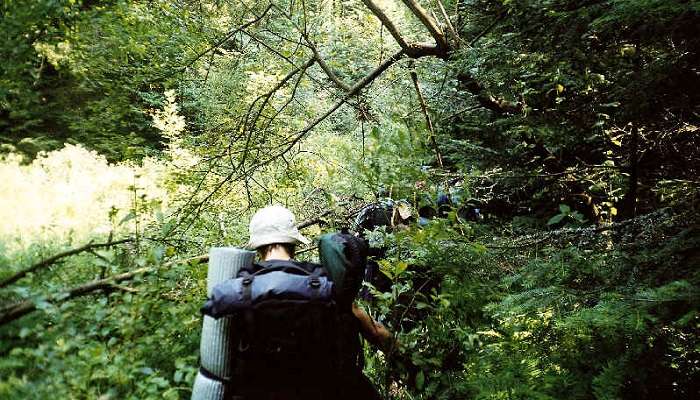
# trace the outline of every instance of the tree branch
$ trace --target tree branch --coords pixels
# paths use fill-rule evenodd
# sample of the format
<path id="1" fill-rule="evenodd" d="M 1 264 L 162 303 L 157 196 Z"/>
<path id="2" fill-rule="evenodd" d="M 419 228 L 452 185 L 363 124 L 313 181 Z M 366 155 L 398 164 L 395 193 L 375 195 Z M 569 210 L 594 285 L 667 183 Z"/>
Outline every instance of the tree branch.
<path id="1" fill-rule="evenodd" d="M 312 226 L 322 221 L 322 218 L 332 213 L 332 210 L 327 210 L 312 219 L 308 220 L 307 220 L 297 224 L 297 229 L 302 229 L 307 227 Z"/>
<path id="2" fill-rule="evenodd" d="M 449 46 L 445 38 L 444 34 L 438 26 L 435 20 L 428 14 L 426 10 L 421 7 L 415 0 L 402 0 L 403 2 L 427 29 L 435 41 L 438 47 L 446 50 Z"/>
<path id="3" fill-rule="evenodd" d="M 194 57 L 190 60 L 184 64 L 180 66 L 180 70 L 183 70 L 188 67 L 192 65 L 200 59 L 211 51 L 216 49 L 222 45 L 230 39 L 237 33 L 238 33 L 262 20 L 272 7 L 271 3 L 259 16 L 257 16 L 252 20 L 227 33 L 224 37 L 219 40 L 205 50 L 199 53 Z"/>
<path id="4" fill-rule="evenodd" d="M 242 122 L 242 128 L 245 133 L 246 131 L 246 142 L 243 148 L 244 151 L 236 169 L 240 169 L 244 164 L 247 158 L 250 146 L 250 142 L 253 134 L 253 129 L 257 124 L 257 122 L 265 107 L 274 93 L 281 89 L 290 79 L 298 73 L 305 70 L 311 66 L 316 60 L 312 57 L 303 65 L 292 70 L 269 91 L 254 100 L 249 107 L 245 117 Z M 259 106 L 258 111 L 250 123 L 248 122 L 251 113 L 257 101 L 262 99 L 263 103 Z"/>
<path id="5" fill-rule="evenodd" d="M 16 273 L 0 282 L 0 288 L 5 287 L 21 279 L 30 273 L 46 268 L 64 258 L 84 252 L 103 247 L 108 247 L 114 245 L 121 244 L 134 241 L 130 238 L 104 243 L 89 243 L 83 246 L 60 253 L 57 254 L 43 260 L 27 268 Z"/>
<path id="6" fill-rule="evenodd" d="M 426 103 L 421 91 L 418 80 L 417 74 L 415 69 L 411 69 L 410 74 L 412 80 L 414 85 L 421 108 L 423 114 L 426 121 L 426 125 L 429 133 L 429 140 L 435 152 L 437 162 L 439 167 L 442 168 L 443 166 L 443 162 L 442 158 L 436 139 L 435 131 L 433 125 L 432 121 L 429 114 Z"/>
<path id="7" fill-rule="evenodd" d="M 111 290 L 116 288 L 122 290 L 126 289 L 116 284 L 129 280 L 140 274 L 146 275 L 155 272 L 158 267 L 144 267 L 128 272 L 112 276 L 107 278 L 95 280 L 69 289 L 59 294 L 49 296 L 43 300 L 48 303 L 55 304 L 103 290 Z M 6 307 L 2 309 L 0 316 L 0 325 L 4 325 L 32 312 L 37 309 L 37 302 L 29 299 Z M 202 255 L 163 264 L 161 267 L 165 267 L 183 263 L 188 263 L 194 261 L 208 261 L 208 255 Z M 133 291 L 129 287 L 127 291 Z"/>
<path id="8" fill-rule="evenodd" d="M 449 32 L 452 36 L 456 46 L 458 47 L 460 43 L 460 38 L 458 33 L 454 27 L 442 3 L 442 0 L 436 0 L 438 6 Z"/>
<path id="9" fill-rule="evenodd" d="M 380 21 L 384 27 L 388 30 L 394 39 L 395 39 L 402 49 L 406 50 L 410 47 L 400 34 L 397 28 L 379 6 L 375 4 L 372 0 L 362 0 L 363 2 L 370 10 Z"/>
<path id="10" fill-rule="evenodd" d="M 143 267 L 130 272 L 121 274 L 107 278 L 97 280 L 71 288 L 61 294 L 47 297 L 44 301 L 50 303 L 55 303 L 68 300 L 88 294 L 97 291 L 111 288 L 113 284 L 130 279 L 141 273 L 149 273 L 153 271 L 153 267 Z M 0 325 L 6 324 L 34 311 L 37 309 L 37 303 L 33 300 L 25 300 L 21 302 L 5 308 L 0 316 Z"/>
<path id="11" fill-rule="evenodd" d="M 524 104 L 520 102 L 515 102 L 496 97 L 490 94 L 482 84 L 476 81 L 474 77 L 466 73 L 460 73 L 457 77 L 460 86 L 475 96 L 476 101 L 483 107 L 492 111 L 498 114 L 516 114 L 522 112 L 524 107 Z"/>
<path id="12" fill-rule="evenodd" d="M 270 163 L 274 160 L 285 154 L 295 146 L 301 139 L 335 111 L 352 97 L 359 93 L 362 89 L 377 78 L 386 70 L 404 56 L 405 52 L 402 50 L 394 54 L 356 83 L 350 89 L 342 98 L 323 114 L 310 123 L 303 129 L 297 133 L 294 137 L 282 151 L 257 166 L 261 167 Z"/>
<path id="13" fill-rule="evenodd" d="M 346 92 L 350 91 L 351 88 L 340 79 L 325 62 L 319 53 L 317 49 L 314 44 L 307 40 L 308 44 L 312 51 L 315 59 L 318 64 L 328 77 L 337 87 Z"/>

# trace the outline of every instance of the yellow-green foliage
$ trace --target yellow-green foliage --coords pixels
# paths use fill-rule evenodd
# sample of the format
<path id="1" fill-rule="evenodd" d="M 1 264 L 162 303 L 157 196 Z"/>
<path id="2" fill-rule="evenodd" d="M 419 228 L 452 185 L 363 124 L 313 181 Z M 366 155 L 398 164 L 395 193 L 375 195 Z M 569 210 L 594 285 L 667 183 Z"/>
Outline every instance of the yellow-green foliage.
<path id="1" fill-rule="evenodd" d="M 162 183 L 165 164 L 151 159 L 144 160 L 140 166 L 129 163 L 109 164 L 104 157 L 79 145 L 66 145 L 63 149 L 42 154 L 29 164 L 23 164 L 20 155 L 10 155 L 0 159 L 0 229 L 0 237 L 10 251 L 20 249 L 34 242 L 69 241 L 81 244 L 95 234 L 106 234 L 115 229 L 127 229 L 128 227 L 117 227 L 118 223 L 137 205 L 153 199 L 167 203 L 168 195 Z"/>

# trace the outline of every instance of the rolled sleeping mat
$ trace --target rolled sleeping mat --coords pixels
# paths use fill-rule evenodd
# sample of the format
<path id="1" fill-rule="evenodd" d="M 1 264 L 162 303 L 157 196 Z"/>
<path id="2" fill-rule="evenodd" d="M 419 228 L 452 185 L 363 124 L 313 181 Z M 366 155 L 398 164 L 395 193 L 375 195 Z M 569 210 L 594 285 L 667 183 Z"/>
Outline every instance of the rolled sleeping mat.
<path id="1" fill-rule="evenodd" d="M 200 348 L 200 362 L 202 367 L 218 377 L 229 378 L 231 374 L 229 333 L 230 325 L 230 318 L 214 319 L 208 316 L 204 316 Z M 230 247 L 210 248 L 207 281 L 207 297 L 211 296 L 212 289 L 215 285 L 228 279 L 234 278 L 242 267 L 252 265 L 255 256 L 255 252 Z M 195 381 L 192 394 L 192 400 L 223 400 L 223 384 L 199 373 Z"/>
<path id="2" fill-rule="evenodd" d="M 207 377 L 200 372 L 198 372 L 194 383 L 191 400 L 224 400 L 224 383 Z"/>

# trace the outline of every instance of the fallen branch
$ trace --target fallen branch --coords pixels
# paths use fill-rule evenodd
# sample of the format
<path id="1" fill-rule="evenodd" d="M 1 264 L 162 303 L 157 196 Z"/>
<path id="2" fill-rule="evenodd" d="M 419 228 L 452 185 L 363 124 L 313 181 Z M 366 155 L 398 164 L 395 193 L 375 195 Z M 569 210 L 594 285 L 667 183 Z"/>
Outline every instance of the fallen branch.
<path id="1" fill-rule="evenodd" d="M 120 290 L 132 293 L 137 292 L 137 289 L 127 287 L 118 285 L 118 283 L 129 280 L 140 274 L 146 275 L 156 271 L 158 267 L 152 266 L 150 267 L 144 267 L 128 272 L 112 276 L 107 278 L 95 280 L 69 289 L 58 294 L 47 297 L 42 301 L 53 304 L 62 302 L 93 293 L 99 291 L 103 291 Z M 13 321 L 36 310 L 37 310 L 37 301 L 28 299 L 5 307 L 0 312 L 0 326 Z M 185 263 L 189 263 L 194 261 L 203 262 L 208 262 L 209 258 L 208 254 L 204 254 L 185 259 L 164 263 L 160 268 Z M 296 226 L 301 229 L 311 226 L 321 221 L 322 217 L 332 212 L 326 211 L 316 218 L 301 223 Z M 316 247 L 312 247 L 300 251 L 300 253 L 313 250 Z M 131 239 L 125 239 L 118 242 L 112 242 L 112 244 L 125 242 Z M 96 246 L 92 246 L 81 250 L 85 251 Z"/>
<path id="2" fill-rule="evenodd" d="M 103 290 L 110 290 L 117 289 L 131 292 L 135 290 L 118 285 L 118 283 L 132 279 L 140 274 L 146 275 L 154 272 L 159 268 L 155 266 L 144 267 L 128 272 L 112 276 L 107 278 L 95 280 L 81 285 L 76 286 L 58 294 L 48 296 L 42 300 L 44 302 L 54 304 L 62 302 Z M 3 308 L 0 317 L 0 325 L 4 325 L 32 312 L 38 309 L 36 300 L 25 300 Z M 208 255 L 201 255 L 164 264 L 160 267 L 165 267 L 183 263 L 188 263 L 194 261 L 208 261 Z"/>
<path id="3" fill-rule="evenodd" d="M 27 268 L 16 273 L 0 282 L 0 288 L 5 287 L 21 279 L 30 273 L 46 268 L 64 258 L 98 248 L 107 247 L 119 244 L 121 244 L 133 241 L 133 239 L 128 238 L 116 241 L 101 243 L 89 243 L 83 246 L 60 253 L 43 260 Z"/>

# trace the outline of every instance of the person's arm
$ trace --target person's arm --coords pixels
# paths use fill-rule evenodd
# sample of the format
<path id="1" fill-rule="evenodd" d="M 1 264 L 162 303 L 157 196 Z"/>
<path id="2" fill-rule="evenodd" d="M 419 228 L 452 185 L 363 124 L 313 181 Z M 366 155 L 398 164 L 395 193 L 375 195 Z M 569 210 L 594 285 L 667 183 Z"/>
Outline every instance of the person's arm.
<path id="1" fill-rule="evenodd" d="M 395 340 L 392 333 L 382 324 L 376 321 L 363 310 L 353 303 L 352 307 L 352 311 L 355 317 L 359 320 L 361 333 L 366 340 L 372 344 L 375 345 L 385 352 L 391 352 L 396 346 Z"/>

